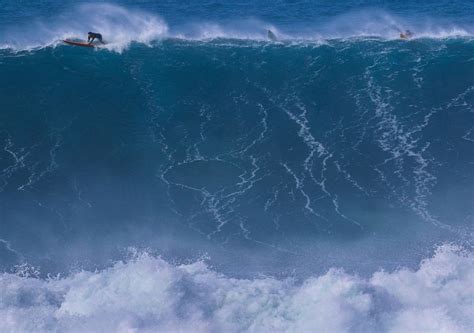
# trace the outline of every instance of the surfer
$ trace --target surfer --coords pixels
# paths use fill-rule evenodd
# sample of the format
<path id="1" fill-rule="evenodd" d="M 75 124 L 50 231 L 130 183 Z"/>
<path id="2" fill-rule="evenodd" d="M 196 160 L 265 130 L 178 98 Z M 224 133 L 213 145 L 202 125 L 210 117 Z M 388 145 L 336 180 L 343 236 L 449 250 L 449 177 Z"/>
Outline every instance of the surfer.
<path id="1" fill-rule="evenodd" d="M 404 31 L 406 32 L 400 32 L 400 38 L 403 39 L 409 39 L 413 37 L 415 35 L 409 30 Z"/>
<path id="2" fill-rule="evenodd" d="M 102 35 L 100 33 L 88 32 L 88 43 L 91 44 L 96 38 L 100 43 L 105 44 L 102 39 Z"/>
<path id="3" fill-rule="evenodd" d="M 270 30 L 267 30 L 267 38 L 272 41 L 277 41 L 278 39 L 274 33 Z"/>

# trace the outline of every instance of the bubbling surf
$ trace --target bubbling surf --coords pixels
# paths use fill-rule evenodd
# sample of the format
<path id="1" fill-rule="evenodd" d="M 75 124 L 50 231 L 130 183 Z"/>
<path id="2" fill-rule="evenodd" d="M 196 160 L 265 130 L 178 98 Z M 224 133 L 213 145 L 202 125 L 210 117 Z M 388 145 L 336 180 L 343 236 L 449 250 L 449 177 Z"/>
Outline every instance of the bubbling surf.
<path id="1" fill-rule="evenodd" d="M 95 272 L 81 271 L 66 277 L 52 277 L 44 281 L 25 273 L 24 267 L 18 274 L 3 273 L 0 278 L 0 314 L 3 319 L 0 323 L 1 331 L 84 332 L 100 332 L 104 331 L 127 332 L 133 331 L 150 332 L 306 332 L 314 331 L 343 332 L 469 332 L 474 324 L 472 302 L 466 295 L 473 295 L 474 257 L 457 247 L 446 245 L 438 249 L 432 258 L 424 260 L 416 271 L 403 268 L 393 272 L 379 271 L 367 279 L 348 274 L 341 270 L 333 269 L 323 275 L 298 282 L 292 279 L 280 280 L 268 277 L 249 279 L 235 279 L 215 272 L 202 261 L 188 264 L 172 264 L 144 253 L 127 262 L 118 262 L 109 268 Z"/>

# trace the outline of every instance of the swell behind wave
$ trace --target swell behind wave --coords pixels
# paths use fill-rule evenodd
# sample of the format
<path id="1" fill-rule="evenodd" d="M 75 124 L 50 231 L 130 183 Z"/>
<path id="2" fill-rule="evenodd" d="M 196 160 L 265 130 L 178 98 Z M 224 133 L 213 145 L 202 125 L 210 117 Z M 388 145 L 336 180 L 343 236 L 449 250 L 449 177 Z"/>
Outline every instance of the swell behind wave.
<path id="1" fill-rule="evenodd" d="M 422 261 L 418 270 L 400 269 L 391 273 L 382 271 L 375 272 L 369 280 L 350 275 L 341 270 L 331 269 L 326 274 L 307 279 L 301 283 L 290 279 L 283 280 L 267 277 L 251 279 L 236 279 L 218 273 L 201 261 L 189 264 L 174 265 L 159 258 L 144 253 L 127 262 L 117 262 L 110 268 L 95 272 L 83 271 L 68 276 L 43 280 L 21 271 L 16 274 L 3 273 L 0 279 L 0 289 L 3 296 L 0 300 L 0 331 L 28 331 L 97 332 L 102 331 L 135 332 L 318 332 L 469 332 L 474 323 L 473 296 L 474 258 L 472 253 L 452 245 L 445 245 L 438 248 L 433 257 Z"/>

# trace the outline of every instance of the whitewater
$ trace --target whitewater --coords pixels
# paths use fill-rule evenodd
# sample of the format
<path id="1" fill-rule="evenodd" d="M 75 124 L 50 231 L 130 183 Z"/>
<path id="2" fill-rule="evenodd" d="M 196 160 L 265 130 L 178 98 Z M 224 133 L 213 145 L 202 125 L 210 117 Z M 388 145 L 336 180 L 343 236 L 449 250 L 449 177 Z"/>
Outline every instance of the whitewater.
<path id="1" fill-rule="evenodd" d="M 321 1 L 277 2 L 270 7 L 261 1 L 145 2 L 130 1 L 73 3 L 51 0 L 27 5 L 8 1 L 0 10 L 0 332 L 471 332 L 474 325 L 474 259 L 472 250 L 474 218 L 474 27 L 470 14 L 474 5 L 460 1 L 416 2 L 346 1 L 331 5 Z M 85 39 L 87 31 L 101 32 L 107 45 L 94 49 L 66 46 L 61 41 L 66 38 Z M 400 31 L 414 30 L 414 39 L 399 40 Z M 279 38 L 275 41 L 267 40 L 268 29 Z"/>
<path id="2" fill-rule="evenodd" d="M 81 271 L 66 277 L 51 277 L 45 280 L 37 279 L 28 267 L 22 267 L 17 274 L 3 274 L 0 286 L 3 295 L 0 312 L 3 319 L 0 325 L 1 331 L 39 331 L 96 332 L 103 331 L 126 332 L 362 332 L 470 332 L 473 325 L 472 299 L 465 296 L 473 293 L 474 268 L 472 254 L 465 253 L 455 247 L 445 246 L 440 248 L 432 258 L 423 261 L 419 269 L 415 271 L 404 269 L 391 273 L 381 271 L 366 279 L 334 269 L 323 275 L 297 283 L 294 279 L 278 280 L 267 277 L 252 279 L 235 279 L 215 272 L 202 262 L 174 265 L 145 254 L 138 255 L 126 263 L 120 262 L 105 270 L 93 272 Z"/>

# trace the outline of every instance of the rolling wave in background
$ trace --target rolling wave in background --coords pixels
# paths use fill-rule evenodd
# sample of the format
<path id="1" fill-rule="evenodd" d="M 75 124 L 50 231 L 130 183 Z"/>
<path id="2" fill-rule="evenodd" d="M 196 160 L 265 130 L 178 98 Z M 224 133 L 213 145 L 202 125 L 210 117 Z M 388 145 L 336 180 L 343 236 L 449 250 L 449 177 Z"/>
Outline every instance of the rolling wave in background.
<path id="1" fill-rule="evenodd" d="M 171 25 L 154 13 L 108 4 L 83 4 L 52 18 L 4 28 L 0 33 L 0 232 L 0 314 L 2 331 L 91 331 L 302 332 L 306 331 L 381 332 L 424 331 L 469 332 L 474 324 L 472 235 L 474 218 L 474 43 L 472 26 L 421 17 L 417 21 L 378 10 L 346 13 L 315 27 L 280 26 L 256 19 L 211 21 L 197 20 Z M 62 38 L 81 38 L 89 30 L 101 32 L 108 44 L 105 48 L 89 49 L 61 45 Z M 411 41 L 397 40 L 399 30 L 410 28 L 418 35 Z M 275 32 L 281 40 L 274 43 L 266 40 L 266 28 Z"/>

